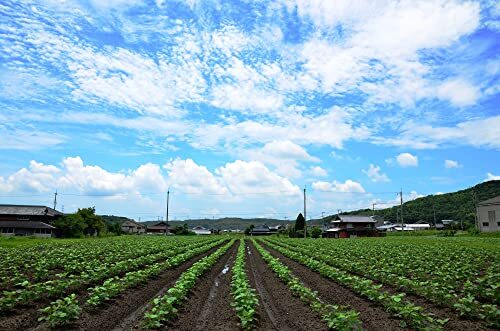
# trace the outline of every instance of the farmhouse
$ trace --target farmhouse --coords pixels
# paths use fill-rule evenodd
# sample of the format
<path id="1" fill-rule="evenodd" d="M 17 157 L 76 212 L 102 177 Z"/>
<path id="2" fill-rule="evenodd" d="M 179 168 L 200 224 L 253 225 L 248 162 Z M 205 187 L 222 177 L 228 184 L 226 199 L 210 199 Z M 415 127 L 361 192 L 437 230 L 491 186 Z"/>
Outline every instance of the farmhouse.
<path id="1" fill-rule="evenodd" d="M 268 225 L 264 224 L 263 225 L 259 225 L 252 229 L 250 233 L 252 236 L 257 235 L 261 236 L 262 235 L 270 235 L 274 233 L 274 232 L 271 231 Z"/>
<path id="2" fill-rule="evenodd" d="M 122 223 L 121 228 L 122 232 L 130 234 L 142 234 L 146 232 L 146 228 L 144 225 L 137 223 L 133 221 L 124 221 L 126 222 Z"/>
<path id="3" fill-rule="evenodd" d="M 155 224 L 147 227 L 146 232 L 149 234 L 163 234 L 170 233 L 170 227 L 166 222 L 162 221 L 160 222 Z"/>
<path id="4" fill-rule="evenodd" d="M 208 235 L 212 234 L 211 230 L 205 228 L 201 226 L 197 226 L 192 229 L 192 230 L 195 234 L 200 235 Z"/>
<path id="5" fill-rule="evenodd" d="M 55 233 L 55 227 L 50 224 L 51 223 L 64 214 L 50 207 L 37 205 L 20 205 L 2 204 L 0 207 L 0 235 L 5 236 L 25 236 L 52 237 Z"/>
<path id="6" fill-rule="evenodd" d="M 476 211 L 477 215 L 476 220 L 476 226 L 479 231 L 484 232 L 494 232 L 500 230 L 500 196 L 499 196 L 483 201 L 477 204 Z"/>
<path id="7" fill-rule="evenodd" d="M 362 237 L 379 236 L 377 229 L 375 227 L 377 220 L 370 216 L 356 216 L 340 215 L 336 215 L 333 221 L 328 225 L 324 228 L 323 236 L 326 237 L 339 238 Z"/>
<path id="8" fill-rule="evenodd" d="M 52 222 L 64 214 L 52 208 L 46 206 L 36 205 L 20 205 L 0 204 L 0 221 L 30 221 L 51 223 Z"/>

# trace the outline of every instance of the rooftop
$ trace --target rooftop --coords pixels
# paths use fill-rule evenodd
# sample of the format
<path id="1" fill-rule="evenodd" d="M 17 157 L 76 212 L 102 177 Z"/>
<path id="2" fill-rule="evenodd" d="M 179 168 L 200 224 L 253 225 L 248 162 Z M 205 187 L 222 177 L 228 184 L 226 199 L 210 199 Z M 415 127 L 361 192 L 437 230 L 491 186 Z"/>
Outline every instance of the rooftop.
<path id="1" fill-rule="evenodd" d="M 4 204 L 0 204 L 0 215 L 28 215 L 51 216 L 59 216 L 64 214 L 52 208 L 46 206 L 36 205 L 20 205 Z"/>
<path id="2" fill-rule="evenodd" d="M 0 221 L 0 228 L 17 228 L 38 229 L 55 229 L 55 227 L 42 222 L 32 221 Z"/>
<path id="3" fill-rule="evenodd" d="M 376 223 L 377 221 L 370 216 L 361 216 L 341 215 L 337 215 L 335 219 L 332 223 Z"/>

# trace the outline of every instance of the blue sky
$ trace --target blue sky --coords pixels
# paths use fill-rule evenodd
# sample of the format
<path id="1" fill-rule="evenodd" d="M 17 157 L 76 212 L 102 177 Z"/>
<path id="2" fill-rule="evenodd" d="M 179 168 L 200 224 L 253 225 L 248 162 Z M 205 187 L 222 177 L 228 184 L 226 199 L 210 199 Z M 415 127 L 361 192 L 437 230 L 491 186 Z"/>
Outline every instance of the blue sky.
<path id="1" fill-rule="evenodd" d="M 228 216 L 294 218 L 302 208 L 302 187 L 307 187 L 309 217 L 361 208 L 389 206 L 397 202 L 396 192 L 403 188 L 405 200 L 468 187 L 487 180 L 500 179 L 500 6 L 494 1 L 196 1 L 164 1 L 116 0 L 54 1 L 0 1 L 0 202 L 51 204 L 54 190 L 59 190 L 58 207 L 68 212 L 80 207 L 96 206 L 98 212 L 151 220 L 165 214 L 165 193 L 170 187 L 173 219 Z"/>

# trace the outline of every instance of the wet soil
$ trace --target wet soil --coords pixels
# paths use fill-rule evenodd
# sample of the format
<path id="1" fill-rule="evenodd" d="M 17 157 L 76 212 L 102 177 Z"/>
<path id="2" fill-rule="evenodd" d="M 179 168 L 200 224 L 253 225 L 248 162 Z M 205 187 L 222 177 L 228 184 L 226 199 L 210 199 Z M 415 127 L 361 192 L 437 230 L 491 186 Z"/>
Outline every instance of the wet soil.
<path id="1" fill-rule="evenodd" d="M 325 322 L 298 298 L 293 296 L 290 290 L 267 265 L 250 241 L 247 241 L 247 269 L 251 286 L 256 289 L 259 298 L 257 330 L 282 330 L 286 331 L 297 330 L 328 330 Z"/>
<path id="2" fill-rule="evenodd" d="M 205 275 L 201 276 L 193 291 L 189 294 L 188 299 L 179 310 L 178 314 L 178 318 L 168 325 L 165 329 L 188 331 L 189 330 L 239 330 L 238 319 L 234 310 L 230 305 L 232 301 L 231 288 L 231 280 L 232 276 L 231 269 L 236 258 L 238 243 L 236 242 L 231 248 Z"/>
<path id="3" fill-rule="evenodd" d="M 363 328 L 369 330 L 401 330 L 398 320 L 380 306 L 360 296 L 354 292 L 322 276 L 299 263 L 292 260 L 262 243 L 265 248 L 274 256 L 277 257 L 286 265 L 308 286 L 315 290 L 322 299 L 329 303 L 344 305 L 348 305 L 360 313 L 360 318 L 363 323 Z M 464 330 L 491 330 L 484 326 L 479 322 L 461 319 L 450 309 L 439 307 L 420 297 L 409 295 L 405 296 L 409 301 L 426 309 L 426 312 L 434 314 L 436 318 L 450 318 L 443 329 L 447 330 L 461 331 Z M 395 289 L 384 285 L 382 289 L 391 293 L 401 293 Z"/>

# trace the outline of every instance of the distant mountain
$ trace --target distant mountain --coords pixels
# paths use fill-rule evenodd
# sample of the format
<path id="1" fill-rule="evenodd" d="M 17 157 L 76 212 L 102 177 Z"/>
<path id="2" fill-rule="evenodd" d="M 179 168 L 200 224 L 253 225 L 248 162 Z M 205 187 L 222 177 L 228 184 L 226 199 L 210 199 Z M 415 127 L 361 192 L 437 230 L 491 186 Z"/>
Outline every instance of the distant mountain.
<path id="1" fill-rule="evenodd" d="M 407 202 L 403 204 L 403 218 L 405 223 L 411 223 L 421 220 L 433 223 L 435 210 L 435 220 L 453 220 L 474 223 L 475 219 L 475 215 L 474 194 L 476 203 L 495 197 L 500 195 L 500 179 L 481 183 L 473 187 L 455 192 L 437 195 L 430 195 Z M 383 216 L 385 221 L 389 221 L 395 223 L 398 211 L 401 206 L 395 206 L 390 208 L 375 210 L 375 215 Z M 372 215 L 372 209 L 363 209 L 342 213 L 348 215 Z M 314 224 L 322 224 L 326 221 L 330 221 L 335 215 L 331 215 L 322 219 L 310 220 Z"/>
<path id="2" fill-rule="evenodd" d="M 168 222 L 173 226 L 181 226 L 184 224 L 188 224 L 189 228 L 192 228 L 196 226 L 202 226 L 206 228 L 211 228 L 225 230 L 223 229 L 228 229 L 237 230 L 235 229 L 243 230 L 253 224 L 255 226 L 265 224 L 270 225 L 286 225 L 289 221 L 275 219 L 261 218 L 253 218 L 249 219 L 237 218 L 227 218 L 211 219 L 205 218 L 207 219 L 193 219 L 181 221 L 175 221 L 175 220 Z M 140 223 L 147 225 L 151 225 L 157 223 L 157 221 L 149 221 Z"/>

